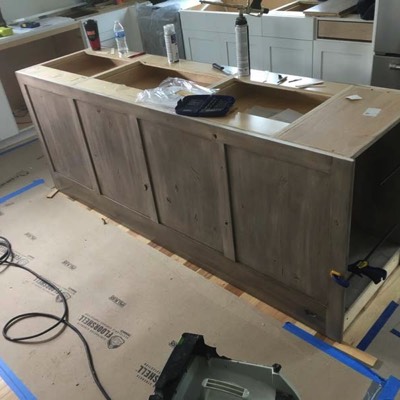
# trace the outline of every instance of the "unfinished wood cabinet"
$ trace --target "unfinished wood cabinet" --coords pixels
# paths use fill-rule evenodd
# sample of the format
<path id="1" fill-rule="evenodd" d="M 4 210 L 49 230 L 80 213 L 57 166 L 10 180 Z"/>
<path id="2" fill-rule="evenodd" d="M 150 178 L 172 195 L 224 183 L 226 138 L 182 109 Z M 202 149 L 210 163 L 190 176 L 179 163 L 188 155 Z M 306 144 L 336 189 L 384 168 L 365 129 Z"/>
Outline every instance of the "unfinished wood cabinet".
<path id="1" fill-rule="evenodd" d="M 366 278 L 353 277 L 347 290 L 330 277 L 332 269 L 348 278 L 348 264 L 365 257 L 381 239 L 391 233 L 369 260 L 372 265 L 387 268 L 389 273 L 398 266 L 400 236 L 396 225 L 400 218 L 399 204 L 400 182 L 398 176 L 400 153 L 398 138 L 400 96 L 398 92 L 374 88 L 342 86 L 333 96 L 327 93 L 259 83 L 250 79 L 225 78 L 209 65 L 187 62 L 169 67 L 164 58 L 145 56 L 117 67 L 110 55 L 110 70 L 78 79 L 79 63 L 72 75 L 65 66 L 77 55 L 17 73 L 41 134 L 57 188 L 137 231 L 247 292 L 291 315 L 335 340 L 341 340 L 344 330 L 371 297 L 377 287 Z M 225 117 L 213 119 L 182 117 L 167 109 L 135 102 L 136 95 L 147 85 L 152 85 L 169 73 L 174 76 L 180 75 L 219 89 L 219 93 L 236 97 L 235 109 Z M 268 116 L 253 115 L 255 110 L 290 109 L 304 115 L 293 122 L 274 121 Z M 375 117 L 364 115 L 367 108 L 382 109 Z M 345 98 L 351 94 L 358 94 L 363 100 L 351 102 Z M 59 71 L 54 75 L 51 65 Z M 88 71 L 83 62 L 82 71 Z"/>

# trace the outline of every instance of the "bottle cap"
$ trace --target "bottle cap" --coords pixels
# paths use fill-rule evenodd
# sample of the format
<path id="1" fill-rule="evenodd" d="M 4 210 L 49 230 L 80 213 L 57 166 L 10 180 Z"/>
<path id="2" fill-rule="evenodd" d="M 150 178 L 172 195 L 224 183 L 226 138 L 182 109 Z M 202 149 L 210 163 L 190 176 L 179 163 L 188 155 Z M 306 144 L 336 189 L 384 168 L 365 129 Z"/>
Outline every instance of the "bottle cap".
<path id="1" fill-rule="evenodd" d="M 163 30 L 164 28 L 164 34 L 167 35 L 175 34 L 175 29 L 174 24 L 166 24 L 168 25 L 164 25 Z"/>

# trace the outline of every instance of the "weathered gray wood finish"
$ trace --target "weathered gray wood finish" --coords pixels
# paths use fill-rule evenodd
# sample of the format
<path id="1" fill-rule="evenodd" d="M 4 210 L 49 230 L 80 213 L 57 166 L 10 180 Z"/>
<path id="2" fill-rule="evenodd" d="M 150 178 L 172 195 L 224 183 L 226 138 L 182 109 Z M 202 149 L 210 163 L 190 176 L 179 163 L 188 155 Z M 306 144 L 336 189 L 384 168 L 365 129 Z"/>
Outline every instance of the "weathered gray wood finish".
<path id="1" fill-rule="evenodd" d="M 25 76 L 19 76 L 31 96 L 30 106 L 34 109 L 51 159 L 62 159 L 62 167 L 55 168 L 53 175 L 57 187 L 69 195 L 95 208 L 198 264 L 213 273 L 337 340 L 341 340 L 344 314 L 344 291 L 329 279 L 329 271 L 333 268 L 344 272 L 348 255 L 349 223 L 351 208 L 353 173 L 352 161 L 282 142 L 255 137 L 228 127 L 219 127 L 202 121 L 165 113 Z M 90 154 L 87 169 L 93 169 L 99 191 L 89 190 L 90 173 L 86 172 L 84 180 L 69 172 L 77 161 L 68 155 L 70 150 L 60 155 L 60 146 L 72 147 L 66 138 L 57 136 L 57 130 L 70 132 L 62 121 L 68 115 L 70 119 L 81 121 L 73 136 L 80 147 L 80 154 Z M 51 115 L 42 111 L 52 103 L 66 109 Z"/>
<path id="2" fill-rule="evenodd" d="M 235 148 L 228 148 L 228 167 L 231 185 L 231 191 L 237 260 L 275 279 L 320 301 L 326 302 L 328 278 L 324 267 L 330 263 L 329 240 L 318 242 L 316 238 L 328 237 L 330 228 L 330 174 L 302 167 L 295 164 L 280 161 L 268 156 L 262 156 Z"/>
<path id="3" fill-rule="evenodd" d="M 150 121 L 140 120 L 139 125 L 142 132 L 148 159 L 150 173 L 153 181 L 155 198 L 161 223 L 219 251 L 223 251 L 222 231 L 219 201 L 219 188 L 218 175 L 214 174 L 218 159 L 218 146 L 209 140 L 189 135 L 184 131 L 170 125 L 154 123 Z"/>
<path id="4" fill-rule="evenodd" d="M 73 100 L 65 97 L 36 88 L 29 88 L 29 97 L 34 105 L 34 110 L 37 120 L 40 125 L 40 131 L 47 147 L 52 164 L 55 171 L 91 189 L 95 189 L 94 177 L 91 163 L 84 137 L 82 133 L 74 102 Z"/>
<path id="5" fill-rule="evenodd" d="M 78 101 L 77 106 L 84 130 L 89 146 L 99 184 L 101 194 L 139 213 L 157 220 L 150 182 L 147 172 L 140 135 L 137 125 L 131 122 L 128 115 L 108 110 L 105 108 Z"/>

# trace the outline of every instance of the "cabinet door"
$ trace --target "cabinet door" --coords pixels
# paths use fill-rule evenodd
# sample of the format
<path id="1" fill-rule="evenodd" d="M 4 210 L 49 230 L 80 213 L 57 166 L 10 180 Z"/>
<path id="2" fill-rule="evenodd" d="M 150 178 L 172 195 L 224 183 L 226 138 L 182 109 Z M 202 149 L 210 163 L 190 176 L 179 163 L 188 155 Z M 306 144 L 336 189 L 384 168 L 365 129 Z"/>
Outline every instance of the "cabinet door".
<path id="1" fill-rule="evenodd" d="M 252 69 L 265 70 L 263 55 L 262 54 L 262 38 L 258 36 L 250 36 L 250 64 Z M 221 45 L 225 54 L 226 59 L 225 63 L 230 66 L 237 66 L 236 49 L 236 41 L 235 34 L 220 34 Z"/>
<path id="2" fill-rule="evenodd" d="M 100 194 L 132 210 L 149 217 L 154 217 L 155 211 L 153 207 L 151 186 L 148 177 L 140 135 L 135 118 L 131 119 L 125 114 L 117 112 L 101 107 L 78 101 L 77 105 L 84 130 L 88 143 L 99 185 Z"/>
<path id="3" fill-rule="evenodd" d="M 308 40 L 300 40 L 276 38 L 263 38 L 263 45 L 265 50 L 265 61 L 266 69 L 270 71 L 294 75 L 305 76 L 312 77 L 312 70 L 313 42 Z"/>
<path id="4" fill-rule="evenodd" d="M 41 135 L 51 157 L 52 168 L 56 172 L 78 183 L 91 189 L 96 187 L 95 179 L 93 169 L 83 134 L 73 99 L 32 87 L 28 87 L 29 94 L 40 129 Z M 58 116 L 55 118 L 49 118 L 49 116 Z"/>
<path id="5" fill-rule="evenodd" d="M 314 42 L 313 67 L 314 78 L 323 79 L 327 81 L 360 84 L 370 84 L 372 67 L 373 53 L 372 43 L 363 43 L 346 41 L 324 40 L 317 40 Z"/>
<path id="6" fill-rule="evenodd" d="M 219 33 L 212 32 L 184 30 L 184 38 L 186 58 L 193 61 L 208 63 L 212 63 L 214 62 L 222 64 L 227 64 L 227 57 L 221 46 L 221 42 Z"/>

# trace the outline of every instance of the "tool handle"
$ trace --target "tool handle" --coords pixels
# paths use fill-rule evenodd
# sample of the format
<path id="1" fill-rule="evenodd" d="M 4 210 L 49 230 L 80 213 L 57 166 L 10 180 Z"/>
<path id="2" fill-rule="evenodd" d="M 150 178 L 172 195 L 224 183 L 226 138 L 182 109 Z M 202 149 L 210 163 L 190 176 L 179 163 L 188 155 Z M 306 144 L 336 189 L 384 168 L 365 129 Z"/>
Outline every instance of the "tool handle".
<path id="1" fill-rule="evenodd" d="M 216 63 L 214 63 L 213 62 L 212 67 L 218 70 L 223 72 L 224 71 L 224 67 Z"/>
<path id="2" fill-rule="evenodd" d="M 387 272 L 385 269 L 371 266 L 369 265 L 367 260 L 360 260 L 348 266 L 348 271 L 360 276 L 365 276 L 371 279 L 375 284 L 379 284 L 383 280 L 385 280 L 387 276 Z"/>

